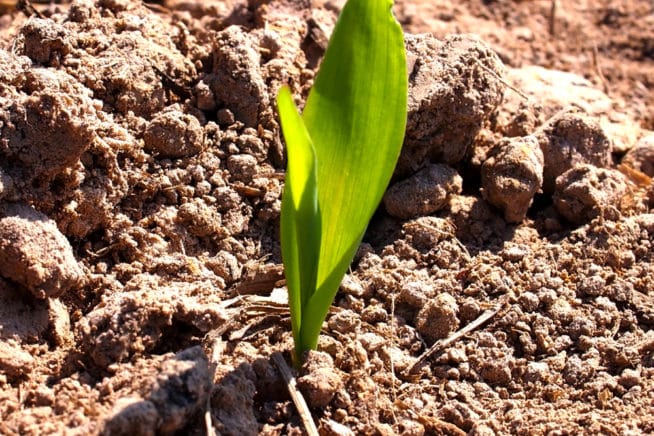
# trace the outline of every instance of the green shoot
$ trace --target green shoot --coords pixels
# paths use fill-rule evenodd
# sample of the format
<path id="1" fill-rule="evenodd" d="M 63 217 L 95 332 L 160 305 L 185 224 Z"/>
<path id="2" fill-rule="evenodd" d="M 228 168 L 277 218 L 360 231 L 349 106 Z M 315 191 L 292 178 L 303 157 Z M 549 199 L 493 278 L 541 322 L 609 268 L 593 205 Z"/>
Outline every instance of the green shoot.
<path id="1" fill-rule="evenodd" d="M 316 348 L 321 327 L 343 278 L 390 180 L 403 142 L 407 112 L 407 83 L 406 60 L 402 29 L 391 13 L 392 0 L 348 0 L 338 20 L 302 116 L 298 112 L 288 88 L 281 88 L 277 101 L 283 133 L 287 148 L 288 161 L 281 215 L 281 239 L 295 348 L 295 363 L 300 364 L 304 351 Z"/>

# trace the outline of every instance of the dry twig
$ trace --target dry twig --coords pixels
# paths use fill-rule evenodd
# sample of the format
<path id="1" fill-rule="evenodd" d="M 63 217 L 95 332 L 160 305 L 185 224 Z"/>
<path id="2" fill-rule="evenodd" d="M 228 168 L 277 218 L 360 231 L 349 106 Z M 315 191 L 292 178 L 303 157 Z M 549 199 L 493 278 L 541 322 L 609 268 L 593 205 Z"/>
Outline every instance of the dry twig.
<path id="1" fill-rule="evenodd" d="M 286 383 L 289 394 L 297 409 L 306 431 L 309 436 L 318 436 L 319 434 L 311 415 L 306 401 L 297 387 L 296 380 L 281 353 L 277 352 L 272 354 L 272 358 L 280 372 Z"/>
<path id="2" fill-rule="evenodd" d="M 415 375 L 420 368 L 426 361 L 431 356 L 447 347 L 463 336 L 471 332 L 479 327 L 496 315 L 504 306 L 507 300 L 503 299 L 502 301 L 492 308 L 484 311 L 478 318 L 448 337 L 440 340 L 435 343 L 418 358 L 410 367 L 405 370 L 404 374 L 409 377 Z"/>
<path id="3" fill-rule="evenodd" d="M 601 66 L 599 60 L 599 54 L 597 45 L 594 42 L 592 52 L 592 60 L 595 71 L 598 77 L 602 84 L 603 90 L 608 96 L 609 93 L 609 85 L 607 80 L 602 71 Z"/>
<path id="4" fill-rule="evenodd" d="M 213 419 L 211 411 L 211 401 L 213 390 L 216 370 L 223 348 L 221 335 L 224 331 L 218 330 L 210 333 L 205 338 L 205 352 L 207 353 L 209 360 L 209 370 L 212 386 L 212 392 L 210 392 L 207 398 L 204 416 L 205 428 L 207 436 L 217 436 L 213 424 Z"/>
<path id="5" fill-rule="evenodd" d="M 496 72 L 484 65 L 476 58 L 475 61 L 479 67 L 483 69 L 488 73 L 494 76 L 499 81 L 507 87 L 516 93 L 525 100 L 528 101 L 530 100 L 528 96 L 523 92 L 511 84 L 502 77 Z"/>
<path id="6" fill-rule="evenodd" d="M 549 22 L 549 33 L 553 38 L 556 34 L 556 20 L 557 4 L 557 0 L 552 0 L 551 3 Z"/>

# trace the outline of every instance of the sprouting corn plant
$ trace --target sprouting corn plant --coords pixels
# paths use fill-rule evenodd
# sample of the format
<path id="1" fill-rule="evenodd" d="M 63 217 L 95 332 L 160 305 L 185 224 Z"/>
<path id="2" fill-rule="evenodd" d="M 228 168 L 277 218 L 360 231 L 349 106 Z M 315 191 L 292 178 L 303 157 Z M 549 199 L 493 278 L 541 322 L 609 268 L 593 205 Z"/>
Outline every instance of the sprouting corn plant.
<path id="1" fill-rule="evenodd" d="M 287 168 L 281 214 L 281 240 L 295 349 L 294 361 L 299 364 L 305 351 L 316 348 L 321 327 L 349 265 L 355 254 L 370 220 L 390 180 L 403 143 L 407 112 L 407 83 L 406 60 L 402 29 L 391 13 L 392 0 L 348 0 L 341 12 L 302 114 L 298 112 L 289 89 L 285 86 L 279 92 L 277 104 L 287 149 Z"/>

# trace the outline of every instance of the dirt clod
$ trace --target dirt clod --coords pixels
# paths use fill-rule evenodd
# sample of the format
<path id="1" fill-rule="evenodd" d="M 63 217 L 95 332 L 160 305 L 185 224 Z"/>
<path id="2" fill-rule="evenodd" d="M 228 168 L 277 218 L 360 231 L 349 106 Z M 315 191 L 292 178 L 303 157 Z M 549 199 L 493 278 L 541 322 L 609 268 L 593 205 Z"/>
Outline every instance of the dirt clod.
<path id="1" fill-rule="evenodd" d="M 563 112 L 552 118 L 536 133 L 544 158 L 543 191 L 547 194 L 551 194 L 554 190 L 557 177 L 578 164 L 590 164 L 600 168 L 608 167 L 610 161 L 611 143 L 597 120 L 589 117 L 578 111 L 573 110 Z"/>
<path id="2" fill-rule="evenodd" d="M 90 96 L 90 92 L 75 81 L 73 77 L 63 71 L 33 68 L 26 75 L 25 88 L 15 89 L 13 93 L 0 97 L 0 154 L 3 158 L 0 165 L 6 173 L 14 176 L 14 183 L 28 186 L 32 182 L 44 183 L 77 163 L 82 155 L 90 146 L 94 134 L 93 119 L 95 115 L 95 108 Z"/>
<path id="3" fill-rule="evenodd" d="M 524 219 L 536 193 L 540 191 L 543 181 L 543 154 L 534 136 L 506 139 L 497 144 L 492 154 L 484 163 L 481 170 L 482 184 L 482 195 L 487 201 L 503 210 L 505 220 L 510 223 L 520 222 Z"/>
<path id="4" fill-rule="evenodd" d="M 145 149 L 162 157 L 176 158 L 192 156 L 200 152 L 203 148 L 203 131 L 197 118 L 174 109 L 156 116 L 148 125 L 143 136 Z"/>
<path id="5" fill-rule="evenodd" d="M 650 134 L 640 139 L 626 154 L 622 160 L 622 163 L 644 173 L 650 177 L 654 177 L 654 133 L 650 133 Z"/>
<path id="6" fill-rule="evenodd" d="M 47 64 L 59 65 L 63 56 L 67 55 L 71 50 L 71 39 L 68 30 L 60 24 L 48 20 L 37 18 L 28 21 L 25 26 L 21 29 L 21 34 L 23 41 L 22 54 L 29 57 L 35 62 L 46 65 Z"/>
<path id="7" fill-rule="evenodd" d="M 459 309 L 456 299 L 449 294 L 441 293 L 434 298 L 427 301 L 417 315 L 415 321 L 416 328 L 424 338 L 430 342 L 447 337 L 451 333 L 458 329 L 459 323 L 458 315 Z"/>
<path id="8" fill-rule="evenodd" d="M 441 41 L 428 34 L 406 35 L 406 42 L 409 82 L 408 120 L 404 145 L 395 173 L 406 176 L 430 162 L 455 163 L 463 159 L 470 147 L 475 136 L 500 102 L 504 91 L 504 85 L 500 79 L 504 68 L 499 58 L 485 43 L 472 35 L 455 35 Z"/>
<path id="9" fill-rule="evenodd" d="M 558 212 L 568 220 L 574 223 L 580 223 L 587 222 L 610 208 L 619 208 L 621 201 L 629 189 L 626 178 L 619 171 L 601 168 L 586 164 L 582 164 L 570 169 L 557 178 L 554 200 Z"/>
<path id="10" fill-rule="evenodd" d="M 122 292 L 117 292 L 107 296 L 101 305 L 86 315 L 77 325 L 78 333 L 83 340 L 84 345 L 96 365 L 105 368 L 115 362 L 124 362 L 133 354 L 155 349 L 166 336 L 174 322 L 181 326 L 189 326 L 206 332 L 221 325 L 229 317 L 220 305 L 206 301 L 201 304 L 188 296 L 204 292 L 202 284 L 191 286 L 182 283 L 170 284 L 174 290 L 168 291 L 152 292 L 157 286 L 157 281 L 152 275 L 137 276 Z"/>
<path id="11" fill-rule="evenodd" d="M 259 67 L 261 59 L 256 39 L 247 33 L 239 26 L 231 26 L 217 34 L 214 50 L 214 71 L 205 80 L 213 92 L 219 105 L 225 106 L 232 111 L 238 121 L 242 121 L 246 126 L 255 127 L 260 123 L 260 112 L 270 104 L 268 93 Z"/>
<path id="12" fill-rule="evenodd" d="M 211 386 L 207 360 L 200 347 L 196 346 L 182 351 L 174 355 L 170 354 L 163 356 L 150 363 L 138 362 L 134 365 L 128 364 L 114 368 L 118 375 L 104 381 L 102 388 L 106 390 L 115 389 L 121 391 L 122 396 L 109 413 L 103 425 L 102 434 L 170 434 L 181 429 L 190 417 L 206 405 Z M 138 389 L 124 384 L 124 377 L 143 377 L 137 384 Z"/>
<path id="13" fill-rule="evenodd" d="M 13 345 L 9 342 L 4 341 L 0 341 L 0 368 L 5 376 L 11 378 L 15 378 L 22 376 L 31 372 L 34 365 L 34 359 L 29 353 L 22 350 L 17 344 Z"/>
<path id="14" fill-rule="evenodd" d="M 74 255 L 68 240 L 60 233 L 54 222 L 28 205 L 17 203 L 6 203 L 0 206 L 0 275 L 16 282 L 23 286 L 36 298 L 56 297 L 80 285 L 83 279 L 84 274 Z"/>
<path id="15" fill-rule="evenodd" d="M 253 380 L 254 376 L 250 368 L 244 365 L 230 372 L 228 368 L 220 368 L 217 378 L 217 385 L 212 395 L 211 403 L 217 420 L 216 424 L 217 430 L 222 434 L 235 436 L 240 435 L 257 435 L 259 427 L 253 407 L 256 390 Z"/>
<path id="16" fill-rule="evenodd" d="M 113 408 L 110 412 L 102 433 L 104 435 L 126 435 L 130 434 L 142 436 L 147 436 L 154 435 L 158 417 L 157 410 L 152 402 L 146 401 L 138 397 L 124 397 L 117 400 Z"/>
<path id="17" fill-rule="evenodd" d="M 303 393 L 310 407 L 317 408 L 326 407 L 332 400 L 337 391 L 342 390 L 342 380 L 334 365 L 332 357 L 328 354 L 323 352 L 309 351 L 305 356 L 305 361 L 302 367 L 302 374 L 297 380 L 298 386 Z"/>
<path id="18" fill-rule="evenodd" d="M 22 288 L 5 280 L 0 277 L 0 316 L 3 320 L 2 329 L 0 329 L 0 339 L 12 342 L 26 344 L 34 341 L 34 339 L 48 334 L 50 319 L 50 315 L 48 306 L 50 302 L 48 301 L 35 300 L 31 298 L 25 298 L 24 291 Z"/>
<path id="19" fill-rule="evenodd" d="M 383 199 L 385 208 L 390 215 L 403 219 L 407 219 L 431 214 L 445 207 L 450 194 L 460 194 L 462 187 L 462 180 L 455 170 L 444 164 L 432 164 L 406 179 L 392 185 L 387 191 Z"/>

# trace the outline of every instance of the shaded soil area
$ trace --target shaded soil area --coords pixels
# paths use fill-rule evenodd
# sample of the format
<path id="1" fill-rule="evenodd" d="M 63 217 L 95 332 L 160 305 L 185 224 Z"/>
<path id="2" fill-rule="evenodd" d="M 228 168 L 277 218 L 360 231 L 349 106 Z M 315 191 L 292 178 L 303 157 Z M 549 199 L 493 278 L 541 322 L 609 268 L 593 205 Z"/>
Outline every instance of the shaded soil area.
<path id="1" fill-rule="evenodd" d="M 255 0 L 145 2 L 116 0 L 33 3 L 0 1 L 0 434 L 207 434 L 207 427 L 223 435 L 301 434 L 304 428 L 272 355 L 278 352 L 289 358 L 292 342 L 279 243 L 280 200 L 284 182 L 285 152 L 273 103 L 279 87 L 288 83 L 301 105 L 308 93 L 343 1 Z M 296 378 L 321 435 L 654 434 L 654 131 L 654 5 L 644 0 L 560 2 L 556 1 L 397 0 L 394 11 L 405 29 L 409 78 L 409 111 L 405 142 L 395 174 L 324 324 L 318 351 L 310 354 Z"/>

